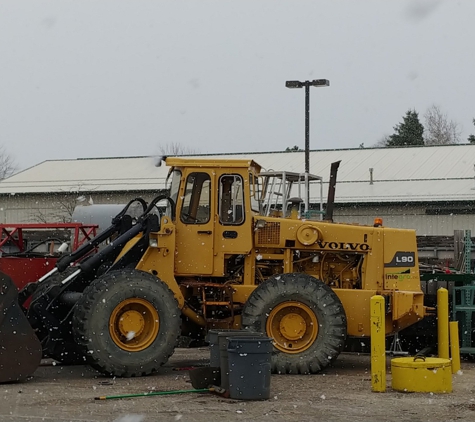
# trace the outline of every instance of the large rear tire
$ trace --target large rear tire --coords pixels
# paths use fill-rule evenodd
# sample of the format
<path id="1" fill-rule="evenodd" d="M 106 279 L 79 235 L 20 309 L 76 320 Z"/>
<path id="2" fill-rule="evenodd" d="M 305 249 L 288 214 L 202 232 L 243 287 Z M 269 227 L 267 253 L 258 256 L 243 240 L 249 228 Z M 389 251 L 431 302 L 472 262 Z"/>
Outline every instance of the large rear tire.
<path id="1" fill-rule="evenodd" d="M 345 312 L 339 299 L 332 289 L 322 282 L 306 274 L 298 273 L 291 273 L 271 277 L 255 289 L 244 306 L 242 317 L 242 325 L 250 331 L 261 332 L 265 333 L 274 340 L 274 348 L 272 356 L 272 372 L 277 373 L 302 374 L 317 373 L 334 361 L 343 349 L 345 344 L 347 329 L 347 324 Z"/>
<path id="2" fill-rule="evenodd" d="M 77 343 L 86 357 L 87 362 L 96 369 L 108 375 L 124 377 L 147 375 L 157 371 L 159 367 L 165 363 L 173 352 L 180 330 L 180 311 L 173 293 L 164 282 L 150 274 L 136 270 L 121 270 L 108 273 L 94 281 L 85 291 L 81 299 L 77 302 L 73 317 L 73 329 Z"/>

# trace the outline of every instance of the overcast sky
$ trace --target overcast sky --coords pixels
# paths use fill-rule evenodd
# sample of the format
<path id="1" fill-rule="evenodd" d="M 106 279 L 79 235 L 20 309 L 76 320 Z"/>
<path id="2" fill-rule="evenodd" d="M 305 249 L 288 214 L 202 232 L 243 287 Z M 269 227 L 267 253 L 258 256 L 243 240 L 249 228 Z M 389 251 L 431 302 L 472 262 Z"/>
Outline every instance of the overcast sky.
<path id="1" fill-rule="evenodd" d="M 311 88 L 310 127 L 310 149 L 354 148 L 362 144 L 372 147 L 384 134 L 390 134 L 408 109 L 413 108 L 421 115 L 434 103 L 461 126 L 463 143 L 475 129 L 471 121 L 475 116 L 475 0 L 413 1 L 352 0 L 300 1 L 292 0 L 140 1 L 110 0 L 76 1 L 0 0 L 0 142 L 22 169 L 50 159 L 154 155 L 160 154 L 160 144 L 178 143 L 202 153 L 281 151 L 292 145 L 304 146 L 304 90 L 285 89 L 285 80 L 329 79 L 330 88 Z"/>

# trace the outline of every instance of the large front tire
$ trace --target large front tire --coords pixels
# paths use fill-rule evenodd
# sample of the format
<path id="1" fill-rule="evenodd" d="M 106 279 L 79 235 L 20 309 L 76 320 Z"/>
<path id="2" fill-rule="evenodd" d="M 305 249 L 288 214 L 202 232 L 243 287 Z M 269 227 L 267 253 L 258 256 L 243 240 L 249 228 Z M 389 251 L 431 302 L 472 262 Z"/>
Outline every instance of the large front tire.
<path id="1" fill-rule="evenodd" d="M 258 286 L 250 296 L 244 307 L 242 317 L 242 325 L 250 331 L 263 332 L 274 340 L 274 350 L 272 356 L 272 372 L 277 373 L 302 374 L 317 373 L 329 365 L 340 353 L 344 348 L 347 330 L 347 324 L 345 312 L 339 299 L 332 289 L 322 282 L 306 274 L 293 273 L 274 276 Z"/>
<path id="2" fill-rule="evenodd" d="M 150 274 L 135 270 L 121 270 L 108 273 L 94 281 L 84 292 L 82 298 L 78 301 L 73 317 L 73 328 L 76 340 L 91 366 L 108 375 L 126 377 L 147 375 L 157 371 L 159 367 L 165 363 L 173 352 L 180 330 L 180 311 L 173 293 L 164 282 Z"/>

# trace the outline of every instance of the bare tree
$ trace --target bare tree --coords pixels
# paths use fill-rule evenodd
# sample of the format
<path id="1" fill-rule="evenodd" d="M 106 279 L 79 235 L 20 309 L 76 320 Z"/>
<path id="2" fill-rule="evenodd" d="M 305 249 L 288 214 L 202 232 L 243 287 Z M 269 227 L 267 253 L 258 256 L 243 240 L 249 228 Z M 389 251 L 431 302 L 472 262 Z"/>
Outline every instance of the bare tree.
<path id="1" fill-rule="evenodd" d="M 75 196 L 64 194 L 53 194 L 48 203 L 51 208 L 47 209 L 42 209 L 40 206 L 36 207 L 34 215 L 31 218 L 32 221 L 40 223 L 70 223 L 72 220 L 72 216 L 77 203 Z"/>
<path id="2" fill-rule="evenodd" d="M 424 140 L 426 145 L 434 145 L 455 144 L 460 142 L 461 138 L 461 131 L 458 123 L 452 120 L 449 120 L 447 114 L 442 112 L 438 106 L 435 104 L 429 107 L 424 115 L 425 123 Z"/>
<path id="3" fill-rule="evenodd" d="M 174 156 L 195 154 L 199 152 L 195 149 L 177 142 L 169 142 L 159 146 L 159 151 L 161 155 L 172 155 Z"/>
<path id="4" fill-rule="evenodd" d="M 377 148 L 386 147 L 388 144 L 388 142 L 390 138 L 391 137 L 387 134 L 383 134 L 380 139 L 372 146 L 375 147 L 379 147 Z"/>
<path id="5" fill-rule="evenodd" d="M 86 205 L 86 201 L 90 205 L 94 204 L 91 192 L 82 194 L 82 183 L 68 191 L 64 191 L 50 194 L 42 203 L 37 201 L 37 205 L 34 210 L 34 214 L 30 217 L 31 221 L 42 223 L 68 223 L 72 222 L 73 214 L 77 204 Z"/>
<path id="6" fill-rule="evenodd" d="M 15 163 L 12 157 L 8 154 L 3 146 L 0 146 L 0 180 L 2 180 L 12 175 L 16 169 L 17 168 Z"/>
<path id="7" fill-rule="evenodd" d="M 468 143 L 475 144 L 475 135 L 471 134 L 470 134 L 467 140 L 470 142 Z M 472 120 L 472 121 L 475 126 L 475 119 Z"/>
<path id="8" fill-rule="evenodd" d="M 300 146 L 294 145 L 296 146 L 291 147 L 287 147 L 285 150 L 285 152 L 300 152 L 304 150 L 298 147 Z"/>

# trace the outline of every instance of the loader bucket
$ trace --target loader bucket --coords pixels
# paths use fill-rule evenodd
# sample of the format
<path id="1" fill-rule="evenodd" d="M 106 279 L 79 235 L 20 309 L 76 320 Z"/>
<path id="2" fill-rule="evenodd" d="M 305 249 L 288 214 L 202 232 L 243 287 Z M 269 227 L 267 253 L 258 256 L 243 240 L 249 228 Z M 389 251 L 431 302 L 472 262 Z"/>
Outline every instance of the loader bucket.
<path id="1" fill-rule="evenodd" d="M 0 383 L 25 380 L 28 377 L 36 370 L 40 363 L 42 355 L 42 347 L 37 337 L 18 303 L 18 292 L 16 287 L 12 281 L 6 274 L 0 273 Z"/>

